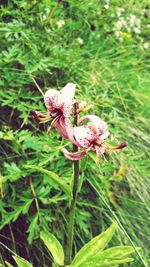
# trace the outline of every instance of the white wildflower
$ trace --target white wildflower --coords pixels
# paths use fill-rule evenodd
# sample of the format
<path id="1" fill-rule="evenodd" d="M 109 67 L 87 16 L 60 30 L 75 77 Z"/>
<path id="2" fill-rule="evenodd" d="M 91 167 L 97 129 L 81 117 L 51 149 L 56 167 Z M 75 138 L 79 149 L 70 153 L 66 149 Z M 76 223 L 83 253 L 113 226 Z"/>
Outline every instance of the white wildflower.
<path id="1" fill-rule="evenodd" d="M 135 23 L 136 16 L 132 14 L 130 16 L 130 21 L 131 25 L 134 25 Z"/>
<path id="2" fill-rule="evenodd" d="M 84 43 L 82 38 L 78 37 L 77 39 L 78 43 L 82 45 Z"/>
<path id="3" fill-rule="evenodd" d="M 131 31 L 131 29 L 128 25 L 127 28 L 126 28 L 128 33 L 132 32 Z"/>
<path id="4" fill-rule="evenodd" d="M 140 30 L 138 27 L 134 27 L 134 29 L 133 29 L 135 33 L 140 34 L 141 31 Z"/>
<path id="5" fill-rule="evenodd" d="M 135 25 L 138 27 L 142 26 L 141 25 L 141 20 L 137 18 L 135 20 Z"/>
<path id="6" fill-rule="evenodd" d="M 125 10 L 124 8 L 118 8 L 117 11 L 117 15 L 119 18 L 122 14 L 123 12 L 124 14 Z"/>
<path id="7" fill-rule="evenodd" d="M 110 8 L 109 7 L 109 0 L 105 0 L 104 7 L 106 9 Z"/>
<path id="8" fill-rule="evenodd" d="M 109 9 L 109 5 L 107 4 L 105 4 L 104 7 L 105 9 Z"/>
<path id="9" fill-rule="evenodd" d="M 145 43 L 143 43 L 143 47 L 144 49 L 148 49 L 149 47 L 149 43 L 147 42 Z"/>
<path id="10" fill-rule="evenodd" d="M 120 30 L 121 29 L 123 25 L 122 26 L 122 22 L 123 21 L 119 20 L 115 23 L 115 28 L 116 30 Z"/>
<path id="11" fill-rule="evenodd" d="M 56 24 L 58 27 L 59 28 L 60 28 L 65 25 L 65 21 L 64 20 L 60 20 L 56 22 Z"/>
<path id="12" fill-rule="evenodd" d="M 115 31 L 115 33 L 116 37 L 120 37 L 121 33 L 120 31 Z"/>

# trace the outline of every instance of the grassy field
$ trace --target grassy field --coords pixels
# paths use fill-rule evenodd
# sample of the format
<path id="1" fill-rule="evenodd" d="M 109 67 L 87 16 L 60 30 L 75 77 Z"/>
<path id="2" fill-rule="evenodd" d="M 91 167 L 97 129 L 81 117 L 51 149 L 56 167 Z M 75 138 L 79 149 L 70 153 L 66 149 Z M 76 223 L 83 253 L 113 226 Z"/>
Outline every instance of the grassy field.
<path id="1" fill-rule="evenodd" d="M 134 256 L 136 262 L 123 266 L 134 266 L 138 267 L 149 266 L 150 233 L 150 199 L 149 158 L 149 100 L 149 48 L 148 37 L 149 29 L 148 20 L 149 12 L 148 1 L 120 1 L 116 0 L 108 1 L 85 0 L 81 1 L 70 0 L 66 1 L 17 1 L 1 1 L 1 9 L 0 30 L 1 34 L 0 67 L 1 76 L 0 83 L 1 114 L 0 135 L 0 151 L 1 170 L 0 179 L 1 205 L 0 242 L 1 266 L 6 266 L 5 260 L 14 264 L 9 249 L 30 261 L 36 266 L 49 266 L 50 257 L 39 238 L 39 232 L 43 225 L 48 227 L 64 245 L 66 241 L 66 231 L 68 206 L 66 197 L 56 185 L 50 183 L 48 177 L 37 171 L 28 169 L 25 165 L 36 165 L 52 171 L 58 174 L 64 182 L 71 183 L 72 175 L 71 162 L 65 158 L 59 148 L 65 143 L 53 129 L 51 136 L 46 133 L 48 124 L 38 126 L 29 113 L 33 109 L 45 112 L 42 93 L 51 88 L 60 89 L 69 82 L 77 83 L 76 99 L 86 101 L 91 107 L 90 113 L 98 115 L 108 123 L 110 134 L 109 143 L 114 144 L 125 141 L 129 143 L 126 149 L 106 156 L 106 162 L 102 157 L 98 166 L 89 156 L 80 162 L 80 179 L 83 185 L 79 195 L 77 206 L 74 248 L 74 253 L 86 242 L 91 238 L 108 227 L 113 219 L 118 221 L 120 228 L 112 241 L 112 245 L 124 244 L 128 245 L 132 244 L 137 250 Z M 37 203 L 34 199 L 35 191 L 37 196 Z"/>

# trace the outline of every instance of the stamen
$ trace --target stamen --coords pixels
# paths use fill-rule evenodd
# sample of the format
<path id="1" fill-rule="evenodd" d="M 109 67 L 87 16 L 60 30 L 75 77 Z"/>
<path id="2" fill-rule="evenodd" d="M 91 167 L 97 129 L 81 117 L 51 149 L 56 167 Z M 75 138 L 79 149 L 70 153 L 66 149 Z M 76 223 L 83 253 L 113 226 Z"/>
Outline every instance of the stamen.
<path id="1" fill-rule="evenodd" d="M 106 149 L 110 151 L 111 153 L 112 150 L 116 150 L 125 148 L 128 144 L 128 142 L 124 142 L 117 146 L 112 146 L 105 142 L 100 144 L 99 142 L 96 143 L 102 146 Z"/>
<path id="2" fill-rule="evenodd" d="M 37 111 L 33 111 L 35 110 L 31 111 L 30 113 L 37 122 L 42 123 L 48 122 L 51 118 L 49 114 L 50 113 L 41 113 Z"/>
<path id="3" fill-rule="evenodd" d="M 114 150 L 121 149 L 122 149 L 128 146 L 128 142 L 124 142 L 119 145 L 114 147 L 112 147 L 110 148 Z"/>
<path id="4" fill-rule="evenodd" d="M 60 115 L 59 115 L 53 119 L 50 126 L 49 127 L 47 131 L 48 134 L 50 134 L 52 129 L 53 128 L 55 123 L 60 117 Z"/>

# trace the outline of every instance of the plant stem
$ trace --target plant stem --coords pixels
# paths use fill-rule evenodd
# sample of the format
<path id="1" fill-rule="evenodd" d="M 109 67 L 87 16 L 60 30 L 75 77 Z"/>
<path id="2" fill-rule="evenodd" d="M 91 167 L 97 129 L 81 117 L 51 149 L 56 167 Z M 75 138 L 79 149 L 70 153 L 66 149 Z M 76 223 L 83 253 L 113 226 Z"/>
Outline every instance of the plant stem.
<path id="1" fill-rule="evenodd" d="M 68 230 L 67 248 L 66 249 L 66 264 L 70 264 L 72 260 L 72 249 L 73 245 L 74 229 L 75 214 L 76 204 L 78 192 L 78 186 L 79 168 L 79 161 L 74 161 L 74 177 L 73 194 L 73 198 L 71 204 L 69 215 Z M 76 153 L 78 149 L 75 147 L 74 146 L 74 150 Z"/>
<path id="2" fill-rule="evenodd" d="M 66 264 L 71 264 L 72 260 L 72 252 L 73 246 L 74 230 L 75 214 L 76 204 L 78 193 L 78 187 L 79 169 L 79 161 L 74 161 L 73 163 L 74 169 L 74 173 L 73 190 L 73 198 L 72 200 L 69 214 L 68 229 L 67 243 L 66 248 Z M 77 126 L 77 119 L 78 119 L 76 111 L 78 107 L 75 105 L 74 121 L 74 125 Z M 73 151 L 76 152 L 78 151 L 78 147 L 75 145 L 73 145 Z"/>

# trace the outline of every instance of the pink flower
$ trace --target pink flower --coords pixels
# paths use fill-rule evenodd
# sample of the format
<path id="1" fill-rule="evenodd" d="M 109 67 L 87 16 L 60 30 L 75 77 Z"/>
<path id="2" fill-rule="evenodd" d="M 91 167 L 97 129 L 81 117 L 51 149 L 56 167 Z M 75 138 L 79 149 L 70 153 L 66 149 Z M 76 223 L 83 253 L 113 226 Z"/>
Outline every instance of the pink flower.
<path id="1" fill-rule="evenodd" d="M 56 117 L 58 115 L 62 115 L 69 118 L 72 108 L 74 101 L 75 87 L 76 85 L 72 83 L 68 83 L 63 89 L 59 91 L 54 89 L 51 89 L 46 92 L 44 96 L 44 101 L 45 105 L 50 113 L 50 114 L 52 117 Z"/>
<path id="2" fill-rule="evenodd" d="M 87 125 L 80 126 L 76 127 L 74 127 L 73 131 L 74 141 L 73 143 L 77 145 L 79 148 L 83 148 L 83 150 L 78 152 L 73 153 L 69 152 L 66 148 L 61 149 L 66 157 L 71 160 L 78 160 L 82 159 L 86 155 L 88 151 L 95 151 L 97 156 L 103 155 L 105 151 L 105 149 L 111 150 L 123 148 L 123 147 L 128 146 L 126 142 L 116 147 L 112 147 L 107 144 L 104 140 L 104 139 L 108 137 L 109 133 L 107 124 L 97 116 L 95 115 L 87 115 L 89 116 L 85 116 L 80 119 L 80 123 L 82 123 L 88 120 L 89 121 Z"/>
<path id="3" fill-rule="evenodd" d="M 57 128 L 56 129 L 60 134 L 63 138 L 68 138 L 73 141 L 73 135 L 72 128 L 70 124 L 70 120 L 69 118 L 72 111 L 72 109 L 74 102 L 75 87 L 76 85 L 72 83 L 68 83 L 63 89 L 59 91 L 54 89 L 50 89 L 45 93 L 44 98 L 44 103 L 48 110 L 48 112 L 43 114 L 37 111 L 32 111 L 31 114 L 37 121 L 41 123 L 44 122 L 49 121 L 52 117 L 53 119 L 51 125 L 48 130 L 49 133 L 51 129 L 53 127 Z"/>

